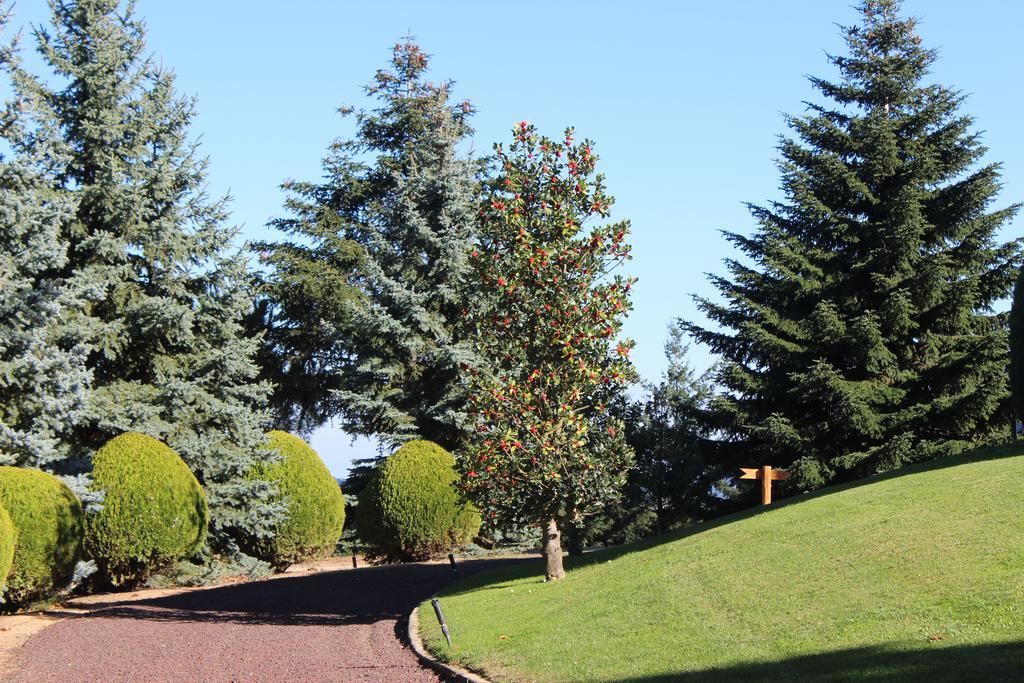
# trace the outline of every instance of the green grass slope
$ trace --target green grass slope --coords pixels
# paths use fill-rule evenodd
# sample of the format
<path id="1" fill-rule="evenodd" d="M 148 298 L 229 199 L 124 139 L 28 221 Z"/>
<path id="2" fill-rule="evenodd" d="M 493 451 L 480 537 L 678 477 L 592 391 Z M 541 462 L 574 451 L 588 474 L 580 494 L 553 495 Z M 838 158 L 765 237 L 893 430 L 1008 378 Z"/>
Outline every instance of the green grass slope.
<path id="1" fill-rule="evenodd" d="M 423 636 L 433 653 L 483 672 L 495 680 L 522 681 L 939 680 L 1024 680 L 1024 453 L 1019 449 L 970 458 L 952 458 L 807 496 L 623 549 L 588 554 L 572 564 L 565 581 L 543 584 L 541 561 L 456 582 L 440 598 L 455 642 L 451 651 L 444 643 L 428 603 L 421 610 Z"/>

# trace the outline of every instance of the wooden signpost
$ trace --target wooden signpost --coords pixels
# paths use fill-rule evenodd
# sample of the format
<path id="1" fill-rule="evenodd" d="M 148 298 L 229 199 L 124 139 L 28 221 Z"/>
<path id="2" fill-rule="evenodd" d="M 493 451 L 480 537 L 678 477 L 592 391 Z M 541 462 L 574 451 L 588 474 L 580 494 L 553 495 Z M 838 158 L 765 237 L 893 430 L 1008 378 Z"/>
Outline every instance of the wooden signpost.
<path id="1" fill-rule="evenodd" d="M 741 468 L 741 473 L 740 479 L 756 479 L 761 480 L 762 504 L 767 505 L 771 504 L 772 500 L 771 484 L 773 480 L 785 480 L 790 477 L 790 473 L 784 470 L 773 470 L 771 466 L 764 466 L 760 468 Z"/>

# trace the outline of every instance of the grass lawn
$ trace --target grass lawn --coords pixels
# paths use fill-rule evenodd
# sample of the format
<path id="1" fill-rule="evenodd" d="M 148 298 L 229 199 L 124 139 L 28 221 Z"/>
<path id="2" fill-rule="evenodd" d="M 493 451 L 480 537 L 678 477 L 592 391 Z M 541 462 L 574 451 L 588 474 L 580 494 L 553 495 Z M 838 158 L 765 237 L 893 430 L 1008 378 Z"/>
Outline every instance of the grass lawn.
<path id="1" fill-rule="evenodd" d="M 455 645 L 446 647 L 428 602 L 421 607 L 423 636 L 432 652 L 501 681 L 544 681 L 911 680 L 1024 680 L 1024 450 L 1002 450 L 934 462 L 776 504 L 766 511 L 753 511 L 631 546 L 568 559 L 565 581 L 543 584 L 543 561 L 456 581 L 440 597 Z"/>

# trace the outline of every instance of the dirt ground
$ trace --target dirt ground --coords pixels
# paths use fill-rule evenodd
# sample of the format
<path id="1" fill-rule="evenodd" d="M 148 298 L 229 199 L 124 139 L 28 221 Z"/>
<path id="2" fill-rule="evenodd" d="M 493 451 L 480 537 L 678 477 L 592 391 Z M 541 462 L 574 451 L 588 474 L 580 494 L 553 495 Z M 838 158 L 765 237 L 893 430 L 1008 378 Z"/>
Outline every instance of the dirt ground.
<path id="1" fill-rule="evenodd" d="M 12 674 L 12 659 L 28 639 L 41 630 L 66 618 L 89 613 L 91 605 L 115 603 L 127 603 L 166 597 L 192 591 L 206 590 L 236 581 L 201 587 L 156 589 L 145 589 L 124 593 L 104 593 L 78 597 L 59 602 L 46 611 L 12 615 L 0 615 L 0 680 Z M 352 557 L 330 557 L 294 565 L 284 572 L 264 580 L 271 580 L 311 572 L 344 570 L 352 568 Z M 358 566 L 367 566 L 365 559 L 357 555 Z"/>
<path id="2" fill-rule="evenodd" d="M 353 570 L 350 556 L 299 564 L 280 574 L 263 580 L 197 588 L 146 589 L 125 593 L 91 595 L 67 600 L 44 612 L 0 617 L 0 679 L 32 683 L 47 681 L 291 681 L 296 680 L 367 681 L 372 680 L 437 681 L 435 673 L 424 668 L 399 637 L 406 617 L 413 608 L 453 578 L 447 562 L 370 567 L 359 557 L 359 569 Z M 518 560 L 506 559 L 459 560 L 460 576 Z"/>

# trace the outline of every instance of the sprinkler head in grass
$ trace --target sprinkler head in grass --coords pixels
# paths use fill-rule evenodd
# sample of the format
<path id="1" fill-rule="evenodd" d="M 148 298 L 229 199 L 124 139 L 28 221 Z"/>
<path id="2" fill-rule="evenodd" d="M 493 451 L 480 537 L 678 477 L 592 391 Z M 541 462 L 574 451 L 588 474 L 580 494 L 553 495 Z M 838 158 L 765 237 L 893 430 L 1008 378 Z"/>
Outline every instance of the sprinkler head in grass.
<path id="1" fill-rule="evenodd" d="M 447 625 L 444 618 L 439 602 L 438 598 L 432 598 L 431 603 L 433 607 L 442 632 L 450 649 L 452 643 Z"/>

